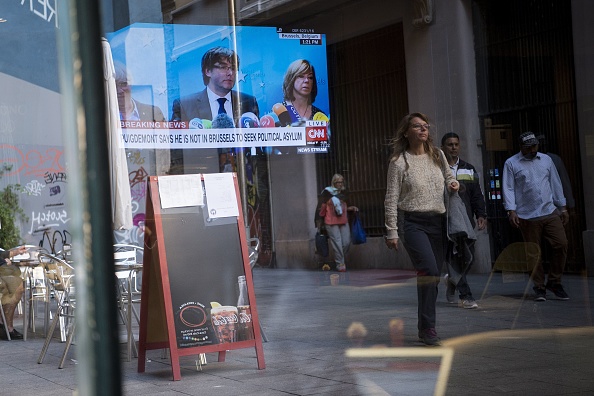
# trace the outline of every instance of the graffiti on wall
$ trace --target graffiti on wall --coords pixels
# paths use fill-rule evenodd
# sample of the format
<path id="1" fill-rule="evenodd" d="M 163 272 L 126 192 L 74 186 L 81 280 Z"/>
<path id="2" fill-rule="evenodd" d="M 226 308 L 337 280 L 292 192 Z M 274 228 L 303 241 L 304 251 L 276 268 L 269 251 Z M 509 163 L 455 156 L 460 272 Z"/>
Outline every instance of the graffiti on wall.
<path id="1" fill-rule="evenodd" d="M 64 163 L 63 151 L 61 147 L 40 145 L 22 145 L 0 144 L 0 150 L 3 155 L 2 162 L 12 166 L 11 170 L 7 172 L 5 176 L 12 176 L 12 180 L 17 180 L 21 187 L 20 204 L 28 219 L 20 224 L 21 235 L 25 243 L 39 245 L 51 251 L 60 250 L 69 233 L 68 226 L 70 218 L 66 194 L 68 182 L 67 173 Z"/>
<path id="2" fill-rule="evenodd" d="M 7 144 L 0 144 L 0 150 L 4 157 L 3 162 L 9 165 L 13 165 L 11 171 L 6 173 L 6 176 L 17 175 L 24 177 L 31 177 L 33 176 L 43 178 L 48 174 L 50 178 L 55 174 L 58 175 L 65 172 L 65 168 L 62 164 L 63 158 L 63 153 L 62 148 L 38 146 L 26 152 L 15 146 Z"/>
<path id="3" fill-rule="evenodd" d="M 147 158 L 147 154 L 145 150 L 127 150 L 129 178 L 131 193 L 132 205 L 133 227 L 128 230 L 119 230 L 114 232 L 114 236 L 117 243 L 125 243 L 139 246 L 143 246 L 144 242 L 145 209 L 146 205 L 146 186 L 149 174 L 143 166 L 148 163 Z"/>

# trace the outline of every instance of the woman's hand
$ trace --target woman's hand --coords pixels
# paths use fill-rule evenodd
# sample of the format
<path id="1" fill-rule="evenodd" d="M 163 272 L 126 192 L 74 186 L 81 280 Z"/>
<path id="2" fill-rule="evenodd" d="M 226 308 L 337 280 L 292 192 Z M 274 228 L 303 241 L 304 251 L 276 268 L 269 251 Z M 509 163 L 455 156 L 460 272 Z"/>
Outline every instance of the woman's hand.
<path id="1" fill-rule="evenodd" d="M 451 182 L 450 183 L 448 186 L 449 190 L 453 192 L 457 192 L 459 190 L 460 184 L 457 180 L 455 180 Z"/>
<path id="2" fill-rule="evenodd" d="M 386 246 L 390 249 L 398 250 L 398 238 L 395 238 L 391 239 L 385 239 Z"/>
<path id="3" fill-rule="evenodd" d="M 347 211 L 356 212 L 360 211 L 359 210 L 358 207 L 354 206 L 349 206 L 347 209 Z"/>

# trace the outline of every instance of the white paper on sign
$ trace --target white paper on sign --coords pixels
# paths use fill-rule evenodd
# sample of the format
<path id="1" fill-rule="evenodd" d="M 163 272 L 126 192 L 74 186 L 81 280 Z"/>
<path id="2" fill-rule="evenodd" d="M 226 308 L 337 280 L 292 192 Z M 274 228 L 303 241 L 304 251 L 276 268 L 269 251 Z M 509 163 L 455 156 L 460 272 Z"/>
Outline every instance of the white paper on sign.
<path id="1" fill-rule="evenodd" d="M 200 174 L 190 174 L 186 175 L 181 175 L 161 176 L 158 178 L 159 188 L 159 194 L 161 202 L 162 209 L 168 208 L 194 206 L 200 206 L 204 204 L 203 197 L 203 191 Z"/>
<path id="2" fill-rule="evenodd" d="M 228 217 L 239 216 L 239 213 L 237 199 L 232 173 L 219 173 L 215 174 L 203 174 L 209 213 L 209 217 L 212 218 Z"/>

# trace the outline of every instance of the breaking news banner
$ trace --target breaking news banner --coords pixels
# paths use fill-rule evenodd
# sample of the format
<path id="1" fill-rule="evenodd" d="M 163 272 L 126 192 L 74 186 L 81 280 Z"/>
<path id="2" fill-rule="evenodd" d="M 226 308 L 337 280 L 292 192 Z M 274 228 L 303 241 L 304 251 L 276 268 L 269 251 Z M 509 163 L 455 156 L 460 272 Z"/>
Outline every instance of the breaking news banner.
<path id="1" fill-rule="evenodd" d="M 144 122 L 122 121 L 123 129 L 123 139 L 126 147 L 143 149 L 158 148 L 218 148 L 247 147 L 279 147 L 313 145 L 326 141 L 327 122 L 323 121 L 305 121 L 305 127 L 239 128 L 224 129 L 214 128 L 191 128 L 190 124 L 185 122 Z"/>
<path id="2" fill-rule="evenodd" d="M 123 140 L 127 149 L 171 149 L 272 147 L 294 147 L 297 153 L 323 153 L 329 150 L 330 122 L 325 34 L 316 33 L 313 29 L 287 29 L 270 27 L 134 24 L 108 36 L 113 55 Z"/>

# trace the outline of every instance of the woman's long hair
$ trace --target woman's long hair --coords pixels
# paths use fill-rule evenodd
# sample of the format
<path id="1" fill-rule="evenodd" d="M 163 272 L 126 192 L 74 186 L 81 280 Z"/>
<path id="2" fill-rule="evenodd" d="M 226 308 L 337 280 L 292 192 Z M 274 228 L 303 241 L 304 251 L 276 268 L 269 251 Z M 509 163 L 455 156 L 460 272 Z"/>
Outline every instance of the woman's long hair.
<path id="1" fill-rule="evenodd" d="M 429 123 L 428 118 L 425 114 L 416 112 L 417 113 L 411 113 L 403 117 L 398 126 L 396 132 L 396 136 L 389 142 L 392 147 L 392 154 L 390 160 L 396 160 L 408 149 L 410 145 L 408 140 L 405 136 L 406 132 L 409 130 L 411 123 L 414 118 L 421 118 L 424 122 Z M 429 154 L 430 157 L 436 165 L 441 167 L 441 163 L 440 150 L 434 146 L 431 134 L 429 132 L 427 141 L 423 143 L 425 152 Z M 406 168 L 409 166 L 405 156 Z"/>

